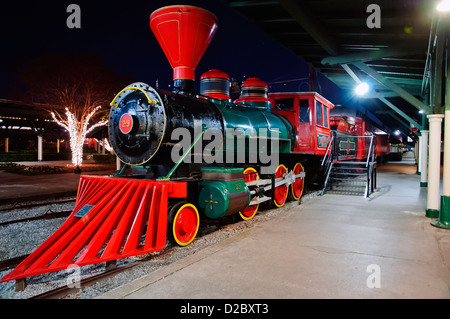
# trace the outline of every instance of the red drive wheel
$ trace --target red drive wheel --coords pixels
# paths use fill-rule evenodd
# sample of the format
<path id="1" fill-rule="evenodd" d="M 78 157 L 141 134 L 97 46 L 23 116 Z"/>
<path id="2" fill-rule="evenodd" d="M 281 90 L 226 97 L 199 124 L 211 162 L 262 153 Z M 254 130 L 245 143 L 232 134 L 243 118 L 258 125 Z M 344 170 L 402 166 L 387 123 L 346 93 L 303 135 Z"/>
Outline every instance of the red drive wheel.
<path id="1" fill-rule="evenodd" d="M 185 202 L 182 202 L 175 205 L 170 211 L 168 217 L 168 235 L 171 242 L 180 246 L 187 246 L 193 241 L 197 234 L 199 228 L 199 224 L 200 220 L 199 215 L 197 208 L 193 205 Z"/>
<path id="2" fill-rule="evenodd" d="M 291 194 L 293 199 L 295 200 L 299 200 L 302 195 L 304 187 L 304 178 L 299 177 L 295 179 L 294 183 L 291 184 Z M 297 175 L 304 171 L 304 169 L 301 163 L 296 163 L 296 164 L 293 169 L 294 176 L 295 175 Z"/>
<path id="3" fill-rule="evenodd" d="M 274 192 L 274 196 L 273 200 L 275 205 L 278 207 L 282 207 L 285 203 L 287 199 L 288 193 L 288 185 L 287 187 L 286 183 L 275 188 Z M 277 179 L 283 177 L 287 172 L 287 168 L 283 165 L 282 164 L 277 167 L 275 174 L 275 179 Z"/>
<path id="4" fill-rule="evenodd" d="M 247 207 L 241 212 L 239 212 L 240 217 L 244 220 L 249 220 L 253 218 L 258 210 L 259 206 L 259 204 L 255 204 Z M 255 169 L 251 167 L 244 169 L 244 181 L 247 182 L 260 179 L 259 175 Z"/>

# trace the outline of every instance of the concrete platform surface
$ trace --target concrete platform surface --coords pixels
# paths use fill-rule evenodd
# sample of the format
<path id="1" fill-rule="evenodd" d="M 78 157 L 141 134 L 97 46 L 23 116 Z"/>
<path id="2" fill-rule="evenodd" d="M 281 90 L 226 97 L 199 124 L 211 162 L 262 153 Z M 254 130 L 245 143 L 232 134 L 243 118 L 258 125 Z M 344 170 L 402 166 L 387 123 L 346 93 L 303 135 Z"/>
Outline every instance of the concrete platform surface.
<path id="1" fill-rule="evenodd" d="M 217 244 L 208 247 L 179 261 L 108 292 L 97 298 L 123 298 L 127 299 L 158 298 L 208 299 L 249 298 L 350 298 L 450 298 L 450 231 L 436 228 L 430 225 L 430 219 L 425 217 L 426 201 L 426 190 L 419 187 L 419 175 L 390 172 L 378 174 L 378 190 L 368 200 L 361 197 L 337 195 L 325 195 L 306 202 L 257 226 Z"/>

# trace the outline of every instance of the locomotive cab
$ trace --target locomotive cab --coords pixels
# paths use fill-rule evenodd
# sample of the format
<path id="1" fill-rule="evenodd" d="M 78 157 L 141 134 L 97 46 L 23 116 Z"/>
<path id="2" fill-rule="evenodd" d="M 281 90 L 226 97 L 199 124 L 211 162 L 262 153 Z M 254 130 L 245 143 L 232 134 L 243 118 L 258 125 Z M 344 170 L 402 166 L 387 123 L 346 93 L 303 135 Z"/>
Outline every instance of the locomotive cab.
<path id="1" fill-rule="evenodd" d="M 296 134 L 296 138 L 293 151 L 296 152 L 314 155 L 324 155 L 330 141 L 330 110 L 335 106 L 316 92 L 308 93 L 272 93 L 268 95 L 272 106 L 272 112 L 283 116 L 290 122 L 294 129 Z"/>

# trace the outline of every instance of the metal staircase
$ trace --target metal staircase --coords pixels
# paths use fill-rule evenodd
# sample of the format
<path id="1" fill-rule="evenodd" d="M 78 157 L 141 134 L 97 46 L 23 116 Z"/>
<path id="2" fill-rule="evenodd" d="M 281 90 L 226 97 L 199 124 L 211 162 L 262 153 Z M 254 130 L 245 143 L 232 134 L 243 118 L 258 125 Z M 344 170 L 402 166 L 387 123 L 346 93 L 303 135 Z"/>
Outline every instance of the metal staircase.
<path id="1" fill-rule="evenodd" d="M 321 194 L 328 193 L 364 196 L 366 199 L 373 192 L 376 187 L 376 136 L 357 136 L 351 138 L 358 143 L 364 143 L 366 152 L 363 160 L 356 160 L 356 155 L 354 160 L 349 160 L 348 149 L 344 150 L 347 154 L 343 154 L 342 145 L 342 139 L 347 139 L 345 146 L 350 144 L 347 137 L 337 137 L 333 135 L 321 164 L 325 169 L 325 179 L 324 186 Z"/>

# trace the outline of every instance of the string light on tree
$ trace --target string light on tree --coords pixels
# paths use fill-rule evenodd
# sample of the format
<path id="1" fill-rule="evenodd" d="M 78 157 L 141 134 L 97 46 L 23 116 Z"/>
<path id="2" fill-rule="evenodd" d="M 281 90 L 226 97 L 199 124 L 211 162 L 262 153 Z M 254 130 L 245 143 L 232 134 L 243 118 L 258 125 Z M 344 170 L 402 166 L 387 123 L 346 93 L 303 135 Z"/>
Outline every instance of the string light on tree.
<path id="1" fill-rule="evenodd" d="M 66 129 L 69 133 L 70 139 L 70 145 L 72 153 L 72 162 L 75 167 L 81 167 L 82 163 L 83 147 L 84 141 L 87 134 L 96 128 L 105 125 L 109 122 L 106 120 L 102 120 L 90 126 L 89 130 L 88 128 L 89 122 L 92 117 L 97 111 L 102 106 L 97 106 L 83 119 L 79 122 L 75 117 L 75 116 L 67 107 L 65 112 L 66 118 L 62 118 L 58 113 L 59 120 L 55 113 L 51 112 L 52 117 L 55 122 L 59 125 Z"/>

